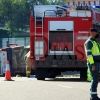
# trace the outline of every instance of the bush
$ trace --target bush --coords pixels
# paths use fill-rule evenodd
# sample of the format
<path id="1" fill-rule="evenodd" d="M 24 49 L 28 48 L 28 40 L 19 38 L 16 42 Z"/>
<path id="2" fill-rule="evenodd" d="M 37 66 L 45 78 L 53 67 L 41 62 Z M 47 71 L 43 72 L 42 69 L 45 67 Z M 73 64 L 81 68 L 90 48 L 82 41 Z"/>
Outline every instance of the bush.
<path id="1" fill-rule="evenodd" d="M 10 38 L 12 34 L 12 33 L 7 30 L 1 29 L 0 30 L 0 38 Z"/>

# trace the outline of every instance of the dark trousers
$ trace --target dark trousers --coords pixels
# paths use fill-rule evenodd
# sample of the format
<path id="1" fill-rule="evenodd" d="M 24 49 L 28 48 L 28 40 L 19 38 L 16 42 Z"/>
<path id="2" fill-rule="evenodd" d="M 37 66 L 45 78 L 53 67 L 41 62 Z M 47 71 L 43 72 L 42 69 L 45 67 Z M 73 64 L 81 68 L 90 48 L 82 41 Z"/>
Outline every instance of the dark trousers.
<path id="1" fill-rule="evenodd" d="M 90 69 L 90 72 L 92 77 L 91 86 L 90 90 L 91 98 L 96 98 L 97 96 L 97 90 L 99 78 L 98 78 L 100 67 L 100 62 L 95 62 L 95 64 L 96 70 L 94 71 L 92 71 L 92 67 L 89 63 L 87 64 L 89 69 Z"/>

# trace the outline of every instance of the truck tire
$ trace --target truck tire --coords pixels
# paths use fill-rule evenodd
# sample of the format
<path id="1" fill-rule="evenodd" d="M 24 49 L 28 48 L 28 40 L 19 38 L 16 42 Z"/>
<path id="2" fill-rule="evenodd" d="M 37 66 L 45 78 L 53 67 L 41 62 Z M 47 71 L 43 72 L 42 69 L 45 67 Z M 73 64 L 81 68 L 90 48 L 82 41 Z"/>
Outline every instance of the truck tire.
<path id="1" fill-rule="evenodd" d="M 37 80 L 45 80 L 45 78 L 37 78 Z"/>
<path id="2" fill-rule="evenodd" d="M 80 72 L 80 79 L 85 80 L 87 80 L 87 68 L 83 68 L 85 69 L 81 69 Z"/>
<path id="3" fill-rule="evenodd" d="M 35 72 L 37 80 L 45 80 L 45 79 L 47 76 L 48 70 L 44 69 L 42 69 L 38 68 L 38 70 L 37 68 Z"/>
<path id="4" fill-rule="evenodd" d="M 48 78 L 54 78 L 59 75 L 61 75 L 61 71 L 59 71 L 56 69 L 51 69 L 50 71 L 49 69 Z"/>

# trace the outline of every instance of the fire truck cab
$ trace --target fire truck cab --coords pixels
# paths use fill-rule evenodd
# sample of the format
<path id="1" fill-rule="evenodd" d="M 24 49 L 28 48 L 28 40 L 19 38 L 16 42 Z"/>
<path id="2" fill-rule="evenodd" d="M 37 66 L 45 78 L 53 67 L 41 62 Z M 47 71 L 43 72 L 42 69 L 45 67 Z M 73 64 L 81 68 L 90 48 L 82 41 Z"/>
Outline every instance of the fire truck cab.
<path id="1" fill-rule="evenodd" d="M 92 13 L 93 13 L 90 8 L 91 7 L 85 6 L 81 9 L 81 7 L 64 7 L 57 5 L 36 5 L 31 12 L 30 21 L 30 50 L 31 52 L 30 57 L 32 62 L 35 67 L 36 71 L 36 78 L 39 80 L 43 80 L 46 78 L 55 78 L 56 76 L 61 74 L 61 72 L 68 71 L 80 71 L 80 78 L 82 79 L 86 79 L 87 77 L 87 71 L 86 58 L 84 48 L 84 43 L 88 38 L 90 33 L 89 31 L 93 26 L 93 18 Z"/>

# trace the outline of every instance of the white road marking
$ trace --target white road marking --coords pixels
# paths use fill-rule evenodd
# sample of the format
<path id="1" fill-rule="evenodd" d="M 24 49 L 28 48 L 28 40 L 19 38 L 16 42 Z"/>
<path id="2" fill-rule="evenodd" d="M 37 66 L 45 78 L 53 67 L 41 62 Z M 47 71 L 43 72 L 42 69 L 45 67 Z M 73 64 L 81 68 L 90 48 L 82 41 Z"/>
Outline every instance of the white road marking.
<path id="1" fill-rule="evenodd" d="M 60 85 L 57 86 L 68 88 L 72 88 L 72 87 Z"/>

